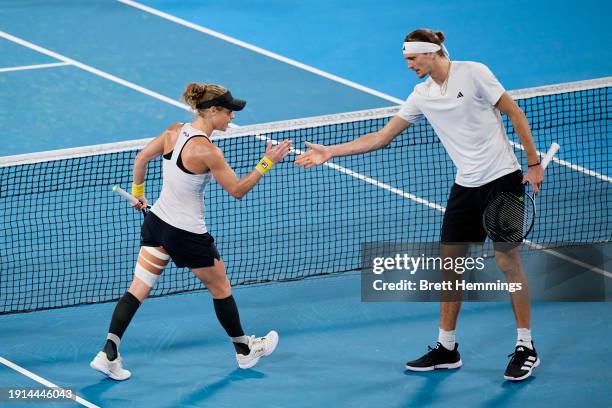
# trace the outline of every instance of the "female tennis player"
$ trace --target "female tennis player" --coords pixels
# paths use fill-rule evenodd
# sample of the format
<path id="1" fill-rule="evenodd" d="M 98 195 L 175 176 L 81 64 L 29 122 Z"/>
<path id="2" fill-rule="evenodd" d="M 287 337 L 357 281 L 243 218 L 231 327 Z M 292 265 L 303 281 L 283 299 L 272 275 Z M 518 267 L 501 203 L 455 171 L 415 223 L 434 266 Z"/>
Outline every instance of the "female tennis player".
<path id="1" fill-rule="evenodd" d="M 310 150 L 296 158 L 296 165 L 308 168 L 324 163 L 333 157 L 364 153 L 384 147 L 413 123 L 417 123 L 424 117 L 429 121 L 458 170 L 448 201 L 441 231 L 442 257 L 466 257 L 470 242 L 484 242 L 486 235 L 481 219 L 489 198 L 502 191 L 523 191 L 525 182 L 530 182 L 536 193 L 543 179 L 543 173 L 526 116 L 488 68 L 482 63 L 451 61 L 443 43 L 444 34 L 426 29 L 419 29 L 406 36 L 403 46 L 403 53 L 409 69 L 414 71 L 419 78 L 429 75 L 428 79 L 416 86 L 397 114 L 379 131 L 367 134 L 347 143 L 331 146 L 306 143 Z M 521 268 L 518 246 L 510 250 L 496 247 L 495 256 L 499 267 L 512 282 L 521 282 L 525 290 L 511 294 L 518 334 L 514 354 L 503 376 L 509 380 L 521 380 L 527 378 L 539 362 L 531 337 L 530 324 L 530 306 L 525 276 Z M 437 346 L 419 359 L 406 363 L 408 370 L 425 371 L 441 368 L 459 368 L 462 364 L 455 338 L 455 329 L 461 302 L 453 300 L 441 302 L 439 335 Z M 527 175 L 523 176 L 516 157 L 506 135 L 500 111 L 509 117 L 529 159 Z"/>
<path id="2" fill-rule="evenodd" d="M 119 301 L 113 313 L 105 345 L 89 365 L 116 380 L 127 380 L 132 374 L 122 367 L 122 360 L 118 351 L 121 339 L 136 311 L 149 294 L 170 259 L 179 267 L 189 267 L 211 293 L 217 318 L 231 339 L 239 368 L 251 368 L 263 357 L 272 353 L 278 342 L 278 334 L 272 330 L 265 337 L 246 336 L 241 325 L 238 311 L 222 259 L 206 226 L 204 218 L 204 189 L 213 177 L 233 197 L 240 199 L 253 188 L 272 167 L 289 153 L 292 144 L 286 140 L 274 146 L 269 142 L 262 159 L 249 174 L 239 179 L 224 158 L 223 152 L 209 139 L 214 130 L 225 131 L 235 116 L 234 112 L 242 110 L 247 102 L 233 97 L 228 90 L 218 85 L 190 83 L 186 88 L 182 98 L 197 113 L 193 123 L 174 124 L 144 147 L 135 158 L 132 193 L 139 201 L 134 207 L 139 211 L 147 206 L 144 185 L 147 163 L 163 154 L 163 185 L 159 198 L 146 216 L 141 229 L 141 245 L 133 280 L 128 290 Z"/>

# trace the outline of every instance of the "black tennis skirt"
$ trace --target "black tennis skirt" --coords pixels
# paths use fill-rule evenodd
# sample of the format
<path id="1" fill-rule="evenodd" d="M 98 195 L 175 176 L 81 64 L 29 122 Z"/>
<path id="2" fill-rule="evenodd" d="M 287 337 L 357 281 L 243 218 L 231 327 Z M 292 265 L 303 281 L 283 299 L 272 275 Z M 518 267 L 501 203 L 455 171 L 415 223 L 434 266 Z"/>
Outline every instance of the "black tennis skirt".
<path id="1" fill-rule="evenodd" d="M 149 211 L 144 220 L 141 230 L 141 246 L 156 247 L 162 246 L 168 253 L 177 267 L 182 267 L 197 268 L 214 266 L 214 259 L 221 259 L 220 255 L 214 243 L 214 238 L 209 233 L 199 234 L 183 230 L 175 227 L 165 222 L 155 215 L 153 212 Z"/>

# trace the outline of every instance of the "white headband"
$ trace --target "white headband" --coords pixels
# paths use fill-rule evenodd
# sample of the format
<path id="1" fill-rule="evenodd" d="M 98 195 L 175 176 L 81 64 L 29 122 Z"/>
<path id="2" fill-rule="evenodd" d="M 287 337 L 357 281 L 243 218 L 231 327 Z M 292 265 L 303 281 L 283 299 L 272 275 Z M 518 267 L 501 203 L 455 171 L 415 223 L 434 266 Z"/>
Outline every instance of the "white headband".
<path id="1" fill-rule="evenodd" d="M 444 44 L 440 45 L 428 42 L 419 42 L 415 41 L 413 42 L 403 42 L 403 52 L 404 56 L 408 54 L 415 54 L 437 52 L 442 50 L 444 54 L 448 59 L 449 53 Z"/>

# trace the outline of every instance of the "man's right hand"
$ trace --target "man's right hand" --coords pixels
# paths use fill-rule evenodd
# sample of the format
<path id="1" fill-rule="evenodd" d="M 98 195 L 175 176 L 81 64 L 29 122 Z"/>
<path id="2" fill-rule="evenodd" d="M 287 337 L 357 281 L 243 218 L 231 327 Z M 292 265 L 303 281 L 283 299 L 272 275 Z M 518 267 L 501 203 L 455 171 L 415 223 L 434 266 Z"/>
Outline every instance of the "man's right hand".
<path id="1" fill-rule="evenodd" d="M 295 163 L 298 166 L 307 169 L 320 165 L 326 162 L 333 157 L 333 155 L 329 147 L 322 145 L 311 143 L 306 140 L 305 145 L 310 149 L 306 152 L 301 154 L 296 158 Z"/>

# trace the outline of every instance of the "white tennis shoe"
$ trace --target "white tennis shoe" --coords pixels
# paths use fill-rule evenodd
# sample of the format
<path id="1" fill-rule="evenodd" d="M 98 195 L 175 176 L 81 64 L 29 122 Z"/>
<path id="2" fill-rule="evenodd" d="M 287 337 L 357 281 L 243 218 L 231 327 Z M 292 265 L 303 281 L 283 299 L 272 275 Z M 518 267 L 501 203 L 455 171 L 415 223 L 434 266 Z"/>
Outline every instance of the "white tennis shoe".
<path id="1" fill-rule="evenodd" d="M 91 360 L 90 366 L 94 369 L 103 373 L 109 377 L 114 380 L 121 381 L 126 380 L 131 377 L 131 372 L 127 370 L 122 367 L 122 363 L 121 356 L 118 354 L 117 358 L 112 361 L 108 360 L 106 353 L 104 351 L 100 351 L 92 361 Z"/>
<path id="2" fill-rule="evenodd" d="M 261 357 L 270 355 L 274 351 L 277 346 L 279 339 L 278 332 L 271 330 L 266 336 L 257 338 L 253 335 L 248 338 L 248 344 L 250 351 L 249 355 L 244 355 L 236 353 L 236 357 L 238 365 L 241 369 L 247 369 L 256 365 Z"/>

